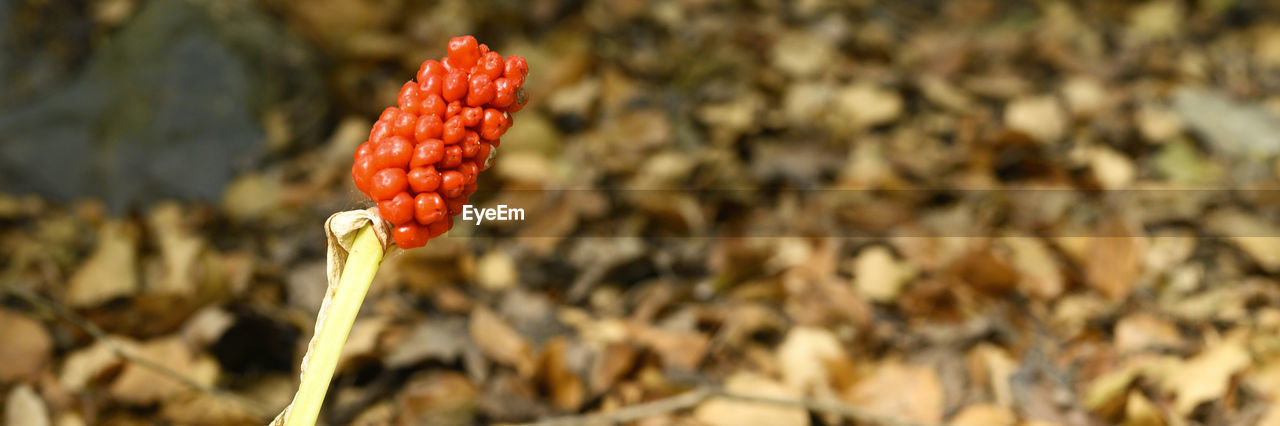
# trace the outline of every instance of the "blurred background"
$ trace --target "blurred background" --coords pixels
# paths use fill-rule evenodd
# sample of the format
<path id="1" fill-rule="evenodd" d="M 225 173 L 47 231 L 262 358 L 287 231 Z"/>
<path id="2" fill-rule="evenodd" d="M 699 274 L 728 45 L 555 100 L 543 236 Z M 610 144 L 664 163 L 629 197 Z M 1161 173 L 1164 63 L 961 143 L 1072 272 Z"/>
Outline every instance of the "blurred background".
<path id="1" fill-rule="evenodd" d="M 447 39 L 464 33 L 530 63 L 529 102 L 503 140 L 494 168 L 481 175 L 474 205 L 524 208 L 526 221 L 457 225 L 449 235 L 385 260 L 345 349 L 322 418 L 328 424 L 490 424 L 606 412 L 703 388 L 722 395 L 642 415 L 643 425 L 852 424 L 1091 425 L 1280 424 L 1280 332 L 1280 4 L 1260 0 L 1114 1 L 542 0 L 518 1 L 284 0 L 0 0 L 0 312 L 0 412 L 8 425 L 264 424 L 289 402 L 325 286 L 323 219 L 335 212 L 370 206 L 350 182 L 351 153 L 423 60 L 444 56 Z M 793 404 L 732 397 L 765 396 Z"/>

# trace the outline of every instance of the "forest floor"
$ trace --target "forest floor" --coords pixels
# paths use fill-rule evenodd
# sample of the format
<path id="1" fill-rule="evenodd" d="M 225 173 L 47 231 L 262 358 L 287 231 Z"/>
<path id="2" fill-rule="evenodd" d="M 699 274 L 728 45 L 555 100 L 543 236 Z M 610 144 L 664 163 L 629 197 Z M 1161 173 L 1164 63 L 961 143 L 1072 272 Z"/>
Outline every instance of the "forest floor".
<path id="1" fill-rule="evenodd" d="M 465 33 L 529 61 L 530 106 L 517 115 L 472 203 L 524 208 L 526 220 L 457 226 L 454 233 L 385 260 L 345 349 L 321 420 L 330 424 L 457 424 L 549 421 L 692 425 L 921 424 L 988 425 L 1280 425 L 1280 9 L 1257 1 L 912 2 L 602 0 L 463 1 L 263 0 L 246 3 L 303 45 L 321 75 L 324 105 L 299 109 L 285 99 L 258 109 L 268 154 L 229 183 L 216 202 L 160 200 L 120 211 L 95 198 L 59 202 L 33 195 L 0 195 L 0 416 L 6 424 L 263 424 L 289 402 L 325 286 L 323 219 L 334 212 L 369 206 L 349 180 L 351 154 L 423 59 L 442 56 L 447 38 Z M 151 1 L 88 1 L 88 50 L 97 49 Z"/>

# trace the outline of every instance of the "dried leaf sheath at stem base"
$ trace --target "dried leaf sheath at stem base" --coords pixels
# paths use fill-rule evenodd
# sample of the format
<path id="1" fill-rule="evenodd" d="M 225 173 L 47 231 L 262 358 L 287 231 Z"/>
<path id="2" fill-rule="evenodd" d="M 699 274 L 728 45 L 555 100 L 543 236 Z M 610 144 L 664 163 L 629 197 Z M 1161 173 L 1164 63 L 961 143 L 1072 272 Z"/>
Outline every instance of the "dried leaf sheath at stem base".
<path id="1" fill-rule="evenodd" d="M 325 225 L 329 238 L 329 287 L 317 317 L 316 329 L 303 360 L 300 386 L 291 404 L 273 421 L 272 425 L 314 425 L 317 419 L 344 344 L 349 334 L 356 316 L 380 264 L 387 253 L 390 242 L 386 222 L 370 211 L 354 211 L 334 214 Z"/>

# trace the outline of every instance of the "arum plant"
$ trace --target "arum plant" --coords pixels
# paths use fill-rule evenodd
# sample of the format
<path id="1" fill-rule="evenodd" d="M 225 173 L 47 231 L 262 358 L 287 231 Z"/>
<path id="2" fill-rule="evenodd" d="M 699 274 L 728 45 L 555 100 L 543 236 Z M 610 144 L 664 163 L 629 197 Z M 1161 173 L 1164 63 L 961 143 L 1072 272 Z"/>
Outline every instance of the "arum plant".
<path id="1" fill-rule="evenodd" d="M 346 339 L 379 266 L 390 250 L 418 248 L 448 231 L 470 195 L 475 192 L 477 174 L 490 167 L 501 137 L 512 124 L 511 114 L 521 110 L 528 100 L 522 88 L 528 72 L 527 62 L 517 55 L 504 58 L 471 36 L 459 36 L 449 41 L 447 57 L 423 62 L 414 80 L 404 83 L 396 106 L 384 110 L 371 130 L 369 137 L 355 152 L 352 177 L 357 188 L 377 204 L 375 208 L 337 213 L 329 218 L 325 226 L 328 239 L 327 269 L 329 286 L 317 317 L 314 333 L 301 364 L 301 383 L 293 400 L 271 424 L 276 425 L 315 425 Z"/>

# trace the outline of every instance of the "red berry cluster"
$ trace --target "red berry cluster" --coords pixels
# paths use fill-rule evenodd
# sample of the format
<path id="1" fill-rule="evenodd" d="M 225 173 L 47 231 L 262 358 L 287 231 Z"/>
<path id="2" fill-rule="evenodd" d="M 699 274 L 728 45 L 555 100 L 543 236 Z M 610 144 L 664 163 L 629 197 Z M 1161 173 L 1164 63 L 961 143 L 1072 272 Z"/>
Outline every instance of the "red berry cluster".
<path id="1" fill-rule="evenodd" d="M 512 124 L 511 114 L 521 110 L 527 99 L 522 87 L 529 69 L 525 60 L 517 55 L 505 59 L 471 36 L 454 37 L 448 44 L 448 56 L 439 61 L 427 60 L 421 66 L 414 81 L 406 82 L 399 93 L 398 106 L 385 109 L 372 129 L 368 141 L 359 146 L 355 154 L 352 174 L 356 187 L 377 203 L 380 216 L 394 225 L 393 236 L 397 245 L 406 249 L 418 247 L 449 230 L 452 225 L 452 216 L 459 214 L 468 197 L 475 191 L 477 173 L 488 168 L 490 154 L 500 143 L 500 138 Z"/>

